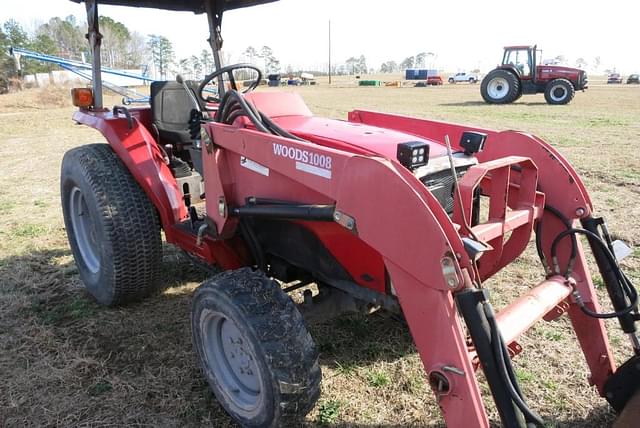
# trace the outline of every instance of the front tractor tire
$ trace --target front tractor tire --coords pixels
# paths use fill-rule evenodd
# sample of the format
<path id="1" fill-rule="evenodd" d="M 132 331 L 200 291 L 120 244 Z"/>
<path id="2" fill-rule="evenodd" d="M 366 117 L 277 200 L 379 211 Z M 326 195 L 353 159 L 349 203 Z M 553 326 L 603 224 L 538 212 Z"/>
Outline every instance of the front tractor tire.
<path id="1" fill-rule="evenodd" d="M 546 102 L 553 105 L 562 105 L 567 104 L 575 97 L 575 89 L 572 83 L 566 79 L 554 79 L 546 85 L 544 94 Z"/>
<path id="2" fill-rule="evenodd" d="M 521 91 L 519 78 L 513 73 L 507 70 L 495 69 L 486 75 L 481 84 L 481 93 L 482 97 L 486 103 L 495 104 L 506 104 L 514 102 L 515 100 L 519 98 Z"/>
<path id="3" fill-rule="evenodd" d="M 302 316 L 293 302 L 281 289 L 279 285 L 259 271 L 243 268 L 233 271 L 223 272 L 206 281 L 195 291 L 192 303 L 191 321 L 193 341 L 199 361 L 209 385 L 221 405 L 233 419 L 243 427 L 264 427 L 297 426 L 297 421 L 310 411 L 319 397 L 321 375 L 316 347 L 305 326 Z"/>
<path id="4" fill-rule="evenodd" d="M 61 198 L 64 221 L 70 246 L 81 278 L 88 292 L 101 304 L 113 306 L 139 300 L 152 292 L 161 278 L 162 244 L 159 219 L 155 208 L 123 163 L 107 144 L 94 144 L 74 148 L 64 155 L 61 170 Z"/>

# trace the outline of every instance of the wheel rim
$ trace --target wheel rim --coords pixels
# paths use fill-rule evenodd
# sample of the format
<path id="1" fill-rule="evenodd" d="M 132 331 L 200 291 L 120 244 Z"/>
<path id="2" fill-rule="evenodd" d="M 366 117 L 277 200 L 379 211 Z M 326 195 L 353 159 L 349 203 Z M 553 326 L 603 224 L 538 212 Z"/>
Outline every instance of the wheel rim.
<path id="1" fill-rule="evenodd" d="M 100 260 L 98 256 L 98 247 L 94 221 L 91 216 L 85 199 L 81 191 L 78 187 L 74 187 L 71 191 L 69 201 L 69 209 L 71 220 L 71 224 L 74 234 L 76 243 L 82 259 L 88 270 L 93 273 L 97 273 L 100 267 Z"/>
<path id="2" fill-rule="evenodd" d="M 262 395 L 262 381 L 254 353 L 247 339 L 240 331 L 235 323 L 223 314 L 209 310 L 205 310 L 202 315 L 200 325 L 203 336 L 203 343 L 205 363 L 213 372 L 220 387 L 223 391 L 234 404 L 245 412 L 249 412 L 257 408 L 260 403 Z"/>
<path id="3" fill-rule="evenodd" d="M 564 86 L 560 85 L 556 85 L 551 88 L 550 93 L 550 97 L 553 101 L 560 102 L 558 101 L 563 101 L 567 95 L 567 90 Z"/>
<path id="4" fill-rule="evenodd" d="M 490 97 L 494 99 L 499 99 L 503 98 L 508 94 L 509 88 L 509 84 L 506 79 L 500 77 L 496 77 L 489 82 L 487 87 L 487 91 Z"/>

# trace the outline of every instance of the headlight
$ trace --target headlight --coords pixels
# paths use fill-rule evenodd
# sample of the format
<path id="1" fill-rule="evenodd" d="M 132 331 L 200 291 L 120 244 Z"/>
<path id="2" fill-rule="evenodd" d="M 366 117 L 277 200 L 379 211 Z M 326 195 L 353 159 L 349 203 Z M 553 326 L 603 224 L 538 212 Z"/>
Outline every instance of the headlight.
<path id="1" fill-rule="evenodd" d="M 460 141 L 460 145 L 464 150 L 465 155 L 469 156 L 482 151 L 484 147 L 487 138 L 487 134 L 471 131 L 465 131 L 462 135 Z"/>
<path id="2" fill-rule="evenodd" d="M 397 159 L 402 165 L 411 170 L 415 169 L 428 163 L 429 153 L 429 144 L 422 142 L 407 142 L 398 144 L 397 149 Z"/>

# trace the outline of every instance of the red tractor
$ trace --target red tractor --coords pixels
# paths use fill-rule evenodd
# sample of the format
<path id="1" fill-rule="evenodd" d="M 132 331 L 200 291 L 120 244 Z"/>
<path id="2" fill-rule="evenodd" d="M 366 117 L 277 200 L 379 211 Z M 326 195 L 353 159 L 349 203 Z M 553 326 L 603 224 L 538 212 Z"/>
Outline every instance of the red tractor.
<path id="1" fill-rule="evenodd" d="M 538 51 L 536 46 L 509 46 L 504 48 L 504 54 L 502 64 L 485 76 L 481 84 L 481 94 L 485 102 L 492 104 L 506 104 L 514 102 L 524 94 L 534 94 L 543 93 L 548 104 L 562 105 L 567 104 L 573 99 L 576 90 L 585 90 L 588 86 L 588 79 L 585 71 L 573 68 L 555 65 L 544 65 L 538 64 L 537 57 Z"/>
<path id="2" fill-rule="evenodd" d="M 514 131 L 498 131 L 363 110 L 351 110 L 346 121 L 315 117 L 297 93 L 269 91 L 251 92 L 261 80 L 261 71 L 249 64 L 221 66 L 221 19 L 226 10 L 261 4 L 266 0 L 103 0 L 104 4 L 162 8 L 207 14 L 216 69 L 200 82 L 164 81 L 151 84 L 150 106 L 103 108 L 97 0 L 73 0 L 86 2 L 93 63 L 93 87 L 74 89 L 75 121 L 101 131 L 107 142 L 77 147 L 64 154 L 61 175 L 61 201 L 70 246 L 86 289 L 100 304 L 119 305 L 142 299 L 161 283 L 162 235 L 212 274 L 194 293 L 191 316 L 193 343 L 203 374 L 222 407 L 243 427 L 291 426 L 314 406 L 320 394 L 319 354 L 305 323 L 310 319 L 325 319 L 347 311 L 392 310 L 405 318 L 446 423 L 451 427 L 490 427 L 476 375 L 481 368 L 505 427 L 543 426 L 543 421 L 526 402 L 510 361 L 523 350 L 517 339 L 538 321 L 568 317 L 581 346 L 593 386 L 619 411 L 640 384 L 640 344 L 636 335 L 638 293 L 619 267 L 604 221 L 598 218 L 583 182 L 561 153 L 537 137 Z M 521 255 L 534 235 L 545 279 L 495 314 L 484 282 Z M 603 318 L 616 318 L 630 339 L 634 357 L 616 368 Z M 586 235 L 614 307 L 612 313 L 602 313 L 578 235 Z M 240 92 L 238 76 L 253 72 L 254 82 Z M 304 302 L 295 303 L 288 293 L 304 288 Z"/>

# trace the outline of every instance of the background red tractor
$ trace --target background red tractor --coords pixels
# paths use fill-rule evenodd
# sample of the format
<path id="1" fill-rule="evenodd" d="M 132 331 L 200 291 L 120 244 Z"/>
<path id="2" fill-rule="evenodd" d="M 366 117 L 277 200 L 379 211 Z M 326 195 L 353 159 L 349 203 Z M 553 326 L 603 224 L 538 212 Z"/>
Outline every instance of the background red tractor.
<path id="1" fill-rule="evenodd" d="M 538 64 L 538 50 L 535 46 L 509 46 L 504 48 L 503 63 L 486 75 L 481 84 L 481 94 L 485 102 L 493 104 L 507 104 L 515 101 L 525 94 L 534 94 L 543 93 L 548 104 L 568 104 L 573 98 L 576 90 L 585 90 L 588 86 L 588 82 L 586 72 L 579 69 L 555 65 L 544 65 Z"/>

